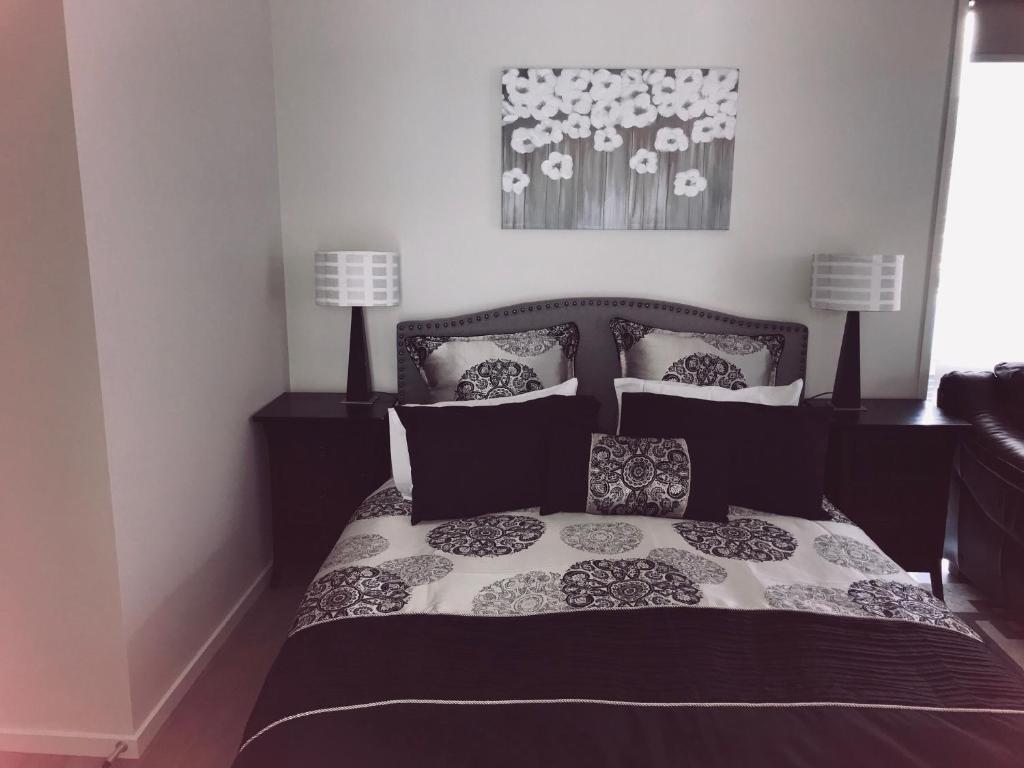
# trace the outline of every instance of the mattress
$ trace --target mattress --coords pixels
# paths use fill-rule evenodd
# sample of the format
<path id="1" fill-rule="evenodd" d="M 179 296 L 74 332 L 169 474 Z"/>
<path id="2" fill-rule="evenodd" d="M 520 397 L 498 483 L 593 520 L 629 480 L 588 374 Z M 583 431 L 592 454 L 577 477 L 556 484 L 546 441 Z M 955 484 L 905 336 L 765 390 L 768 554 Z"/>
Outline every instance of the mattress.
<path id="1" fill-rule="evenodd" d="M 360 506 L 306 593 L 289 636 L 254 708 L 235 764 L 240 768 L 271 766 L 647 765 L 864 766 L 1021 765 L 1024 754 L 1024 686 L 964 623 L 880 551 L 866 534 L 825 501 L 829 520 L 815 521 L 731 508 L 728 523 L 561 513 L 542 517 L 537 509 L 411 526 L 411 506 L 389 481 Z"/>

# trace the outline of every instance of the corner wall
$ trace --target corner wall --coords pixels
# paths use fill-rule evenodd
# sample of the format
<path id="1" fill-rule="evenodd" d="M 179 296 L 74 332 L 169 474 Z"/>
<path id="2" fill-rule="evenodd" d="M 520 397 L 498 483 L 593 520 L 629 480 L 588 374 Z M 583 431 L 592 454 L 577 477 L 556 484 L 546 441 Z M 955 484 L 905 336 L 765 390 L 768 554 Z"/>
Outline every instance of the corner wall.
<path id="1" fill-rule="evenodd" d="M 67 36 L 109 458 L 111 490 L 134 730 L 163 715 L 160 705 L 186 666 L 269 565 L 269 525 L 259 440 L 248 416 L 288 387 L 269 10 L 265 2 L 246 0 L 135 0 L 124 2 L 66 2 Z"/>
<path id="2" fill-rule="evenodd" d="M 0 749 L 33 750 L 41 747 L 53 735 L 66 743 L 80 733 L 122 735 L 131 731 L 128 673 L 123 634 L 98 361 L 62 9 L 60 0 L 0 0 L 0 262 L 3 274 L 0 283 L 0 529 Z"/>

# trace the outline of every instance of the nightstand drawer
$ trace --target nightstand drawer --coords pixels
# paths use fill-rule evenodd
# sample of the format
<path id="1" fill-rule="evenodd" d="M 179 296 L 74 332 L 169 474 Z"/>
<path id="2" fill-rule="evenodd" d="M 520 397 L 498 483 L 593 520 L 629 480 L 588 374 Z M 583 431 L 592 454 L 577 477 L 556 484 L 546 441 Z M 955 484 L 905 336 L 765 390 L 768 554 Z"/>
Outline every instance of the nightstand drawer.
<path id="1" fill-rule="evenodd" d="M 386 409 L 392 402 L 390 398 L 373 407 L 345 406 L 342 396 L 330 394 L 293 394 L 284 395 L 254 417 L 264 425 L 270 461 L 272 488 L 274 557 L 273 583 L 306 581 L 310 578 L 336 541 L 359 503 L 386 480 L 390 473 L 390 465 Z"/>

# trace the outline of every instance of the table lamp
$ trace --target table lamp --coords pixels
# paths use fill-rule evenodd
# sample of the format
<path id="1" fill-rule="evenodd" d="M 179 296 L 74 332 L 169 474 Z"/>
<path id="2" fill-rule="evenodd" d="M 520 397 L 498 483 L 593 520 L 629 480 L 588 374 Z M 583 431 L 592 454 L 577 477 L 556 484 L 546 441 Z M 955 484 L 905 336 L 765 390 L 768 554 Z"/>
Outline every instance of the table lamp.
<path id="1" fill-rule="evenodd" d="M 845 326 L 831 402 L 836 410 L 862 410 L 860 382 L 860 311 L 896 311 L 900 309 L 903 255 L 880 255 L 864 256 L 817 254 L 813 258 L 810 303 L 813 308 L 847 312 Z"/>
<path id="2" fill-rule="evenodd" d="M 314 264 L 315 300 L 318 306 L 352 307 L 346 397 L 347 403 L 368 404 L 374 402 L 375 396 L 372 391 L 363 307 L 382 306 L 397 306 L 400 302 L 400 259 L 398 253 L 366 251 L 321 251 L 315 253 Z"/>

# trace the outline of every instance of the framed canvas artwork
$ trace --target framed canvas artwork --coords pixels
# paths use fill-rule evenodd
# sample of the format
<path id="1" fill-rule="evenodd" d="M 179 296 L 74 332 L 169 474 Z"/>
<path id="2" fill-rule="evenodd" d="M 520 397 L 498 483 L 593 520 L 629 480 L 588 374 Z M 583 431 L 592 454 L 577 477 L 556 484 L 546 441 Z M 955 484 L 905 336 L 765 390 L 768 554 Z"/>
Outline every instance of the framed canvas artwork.
<path id="1" fill-rule="evenodd" d="M 593 69 L 509 68 L 502 75 L 501 220 L 505 229 L 729 229 L 739 73 L 738 68 L 683 68 L 597 68 Z"/>

